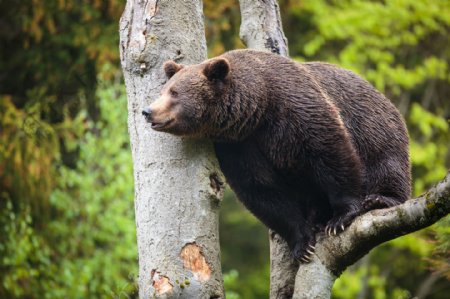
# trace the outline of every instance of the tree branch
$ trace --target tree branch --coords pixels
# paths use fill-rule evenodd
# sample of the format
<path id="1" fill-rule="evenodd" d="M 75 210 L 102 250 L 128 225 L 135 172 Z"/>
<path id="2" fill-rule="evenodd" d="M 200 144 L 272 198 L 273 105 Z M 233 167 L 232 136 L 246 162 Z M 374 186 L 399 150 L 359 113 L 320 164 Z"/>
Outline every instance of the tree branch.
<path id="1" fill-rule="evenodd" d="M 402 204 L 388 209 L 374 210 L 367 213 L 357 218 L 344 232 L 337 236 L 329 237 L 322 234 L 317 242 L 316 253 L 324 265 L 335 274 L 338 275 L 348 267 L 370 251 L 373 248 L 385 242 L 424 228 L 433 224 L 450 212 L 450 171 L 444 179 L 422 196 L 409 200 Z"/>
<path id="2" fill-rule="evenodd" d="M 373 210 L 357 218 L 341 235 L 329 237 L 321 233 L 318 237 L 314 259 L 310 264 L 301 264 L 296 276 L 293 298 L 329 298 L 334 280 L 349 266 L 358 260 L 372 249 L 385 242 L 424 228 L 436 222 L 450 213 L 450 171 L 444 179 L 422 196 L 409 200 L 402 204 L 388 209 Z M 312 275 L 323 278 L 323 280 L 314 279 Z"/>
<path id="3" fill-rule="evenodd" d="M 292 254 L 285 240 L 279 235 L 273 231 L 269 229 L 270 255 L 270 298 L 291 298 L 294 291 L 295 277 L 298 270 L 298 263 L 292 258 Z"/>

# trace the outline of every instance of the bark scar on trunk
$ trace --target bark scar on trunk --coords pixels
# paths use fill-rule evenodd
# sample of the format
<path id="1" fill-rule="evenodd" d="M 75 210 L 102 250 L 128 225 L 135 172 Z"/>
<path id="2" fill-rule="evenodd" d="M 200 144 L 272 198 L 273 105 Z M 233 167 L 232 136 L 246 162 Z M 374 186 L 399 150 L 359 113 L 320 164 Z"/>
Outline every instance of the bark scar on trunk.
<path id="1" fill-rule="evenodd" d="M 217 173 L 212 173 L 210 176 L 210 185 L 213 191 L 216 196 L 222 196 L 225 183 L 224 185 L 224 183 L 221 179 Z"/>
<path id="2" fill-rule="evenodd" d="M 155 270 L 157 269 L 152 269 L 151 274 L 152 285 L 158 295 L 168 294 L 172 293 L 173 287 L 173 286 L 170 282 L 169 278 L 167 276 L 161 275 L 160 271 Z"/>
<path id="3" fill-rule="evenodd" d="M 189 270 L 193 273 L 194 278 L 201 282 L 208 281 L 211 275 L 211 270 L 201 250 L 200 245 L 199 247 L 195 242 L 189 243 L 184 246 L 181 251 L 180 256 L 183 261 L 184 267 Z"/>

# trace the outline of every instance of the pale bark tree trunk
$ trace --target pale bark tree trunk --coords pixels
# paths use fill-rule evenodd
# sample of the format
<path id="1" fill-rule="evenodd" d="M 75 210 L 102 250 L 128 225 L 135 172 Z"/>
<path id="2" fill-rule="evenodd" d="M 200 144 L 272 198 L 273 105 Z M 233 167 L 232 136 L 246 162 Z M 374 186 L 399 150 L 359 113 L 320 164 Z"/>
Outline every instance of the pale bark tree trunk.
<path id="1" fill-rule="evenodd" d="M 331 290 L 335 280 L 343 271 L 375 247 L 384 242 L 431 225 L 446 215 L 450 212 L 450 172 L 444 180 L 424 195 L 418 198 L 409 200 L 403 204 L 389 209 L 376 210 L 359 217 L 339 236 L 329 237 L 319 233 L 313 261 L 307 264 L 295 264 L 286 242 L 274 232 L 269 233 L 270 246 L 271 272 L 270 298 L 275 299 L 293 298 L 298 299 L 331 298 Z M 250 48 L 270 51 L 284 56 L 288 56 L 287 43 L 282 30 L 279 8 L 276 0 L 240 0 L 242 19 L 240 34 L 242 40 Z"/>
<path id="2" fill-rule="evenodd" d="M 247 47 L 260 50 L 265 50 L 288 57 L 288 51 L 287 40 L 283 32 L 278 2 L 275 0 L 240 0 L 241 21 L 240 32 L 240 37 Z"/>
<path id="3" fill-rule="evenodd" d="M 158 0 L 128 0 L 120 22 L 120 40 L 121 60 L 128 96 L 128 122 L 134 168 L 135 190 L 135 204 L 139 260 L 139 298 L 223 298 L 224 294 L 221 273 L 218 226 L 218 214 L 223 188 L 223 179 L 214 156 L 211 143 L 204 141 L 186 140 L 169 135 L 152 131 L 141 114 L 142 109 L 158 96 L 162 86 L 166 80 L 162 67 L 163 62 L 170 59 L 187 64 L 197 63 L 206 59 L 206 47 L 201 0 L 180 1 Z"/>

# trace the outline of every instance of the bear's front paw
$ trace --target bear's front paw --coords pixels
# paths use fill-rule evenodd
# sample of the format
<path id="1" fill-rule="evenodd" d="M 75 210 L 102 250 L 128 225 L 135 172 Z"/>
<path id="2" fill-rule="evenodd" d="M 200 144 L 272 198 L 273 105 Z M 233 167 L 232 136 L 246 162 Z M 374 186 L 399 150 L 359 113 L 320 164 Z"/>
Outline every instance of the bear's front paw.
<path id="1" fill-rule="evenodd" d="M 301 263 L 308 263 L 312 261 L 314 252 L 315 250 L 315 241 L 311 240 L 311 241 L 305 244 L 306 243 L 297 243 L 293 251 L 293 255 L 296 260 Z"/>
<path id="2" fill-rule="evenodd" d="M 336 215 L 330 220 L 328 222 L 325 228 L 325 233 L 329 236 L 336 235 L 344 231 L 346 227 L 348 227 L 354 219 L 354 218 L 360 214 L 360 213 L 356 211 L 352 211 L 344 214 Z"/>

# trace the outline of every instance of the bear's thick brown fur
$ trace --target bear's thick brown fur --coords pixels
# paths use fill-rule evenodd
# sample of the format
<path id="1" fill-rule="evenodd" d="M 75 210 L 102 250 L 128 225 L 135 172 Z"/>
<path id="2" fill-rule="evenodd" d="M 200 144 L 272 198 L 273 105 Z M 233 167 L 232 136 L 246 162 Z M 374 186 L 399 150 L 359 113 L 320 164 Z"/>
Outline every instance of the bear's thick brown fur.
<path id="1" fill-rule="evenodd" d="M 250 50 L 235 50 L 196 65 L 184 66 L 168 61 L 164 67 L 169 80 L 164 87 L 159 98 L 142 112 L 155 130 L 186 136 L 207 137 L 212 139 L 221 168 L 229 184 L 246 207 L 267 226 L 281 235 L 291 247 L 295 258 L 305 262 L 309 261 L 314 248 L 316 231 L 325 227 L 327 234 L 336 234 L 344 230 L 355 217 L 371 209 L 391 206 L 405 201 L 410 196 L 410 171 L 407 130 L 401 116 L 393 104 L 366 81 L 350 71 L 325 63 L 298 63 L 275 54 Z"/>

